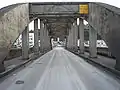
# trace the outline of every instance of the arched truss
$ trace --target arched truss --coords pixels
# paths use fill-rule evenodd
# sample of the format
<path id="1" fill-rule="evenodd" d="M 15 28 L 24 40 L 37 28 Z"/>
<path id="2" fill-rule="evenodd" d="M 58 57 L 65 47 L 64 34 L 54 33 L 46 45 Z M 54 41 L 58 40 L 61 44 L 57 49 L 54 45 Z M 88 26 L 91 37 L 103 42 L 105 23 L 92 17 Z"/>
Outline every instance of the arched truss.
<path id="1" fill-rule="evenodd" d="M 54 3 L 25 3 L 17 4 L 5 7 L 5 8 L 0 9 L 0 57 L 1 61 L 4 59 L 8 52 L 11 46 L 16 39 L 22 32 L 31 20 L 33 20 L 37 18 L 44 19 L 48 20 L 48 28 L 52 30 L 52 28 L 55 36 L 56 34 L 54 31 L 55 28 L 57 31 L 57 33 L 60 33 L 60 30 L 68 26 L 70 27 L 71 22 L 74 22 L 74 18 L 75 19 L 78 17 L 82 17 L 82 18 L 87 20 L 92 27 L 98 32 L 107 43 L 111 51 L 117 58 L 120 65 L 120 57 L 119 52 L 120 54 L 120 47 L 119 49 L 120 43 L 120 34 L 119 36 L 120 30 L 120 24 L 119 26 L 120 20 L 120 9 L 113 6 L 101 3 L 85 2 L 58 2 Z M 88 4 L 89 6 L 89 15 L 81 15 L 79 12 L 79 5 L 82 4 Z M 54 22 L 57 24 L 49 24 L 49 22 L 54 23 Z M 61 20 L 62 23 L 60 23 L 60 18 Z M 63 30 L 61 33 L 62 33 L 65 31 Z M 61 19 L 66 19 L 64 20 Z"/>

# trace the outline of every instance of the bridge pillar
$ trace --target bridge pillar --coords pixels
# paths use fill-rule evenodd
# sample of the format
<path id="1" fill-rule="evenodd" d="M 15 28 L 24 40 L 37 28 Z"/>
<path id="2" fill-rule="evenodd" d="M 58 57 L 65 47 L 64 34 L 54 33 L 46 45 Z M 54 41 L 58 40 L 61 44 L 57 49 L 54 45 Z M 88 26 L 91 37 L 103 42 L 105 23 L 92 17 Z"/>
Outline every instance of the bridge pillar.
<path id="1" fill-rule="evenodd" d="M 0 73 L 5 71 L 4 63 L 2 62 L 0 62 Z"/>
<path id="2" fill-rule="evenodd" d="M 83 19 L 79 19 L 79 27 L 78 25 L 79 29 L 79 49 L 80 49 L 79 53 L 83 54 L 84 52 L 84 28 Z"/>
<path id="3" fill-rule="evenodd" d="M 90 57 L 92 58 L 96 58 L 97 56 L 97 49 L 96 45 L 97 39 L 97 31 L 93 29 L 93 27 L 89 25 L 89 49 Z"/>
<path id="4" fill-rule="evenodd" d="M 28 25 L 22 33 L 22 59 L 27 60 L 29 57 L 29 28 Z"/>
<path id="5" fill-rule="evenodd" d="M 40 52 L 43 53 L 44 51 L 44 30 L 43 21 L 40 20 Z"/>
<path id="6" fill-rule="evenodd" d="M 72 31 L 73 27 L 72 25 L 70 30 L 69 28 L 69 34 L 67 38 L 67 47 L 68 49 L 72 49 L 73 45 L 73 34 L 72 36 L 73 29 Z"/>
<path id="7" fill-rule="evenodd" d="M 68 39 L 67 42 L 67 48 L 73 50 L 73 51 L 77 51 L 78 50 L 77 46 L 78 38 L 78 32 L 77 19 L 74 24 L 74 26 L 72 23 L 71 28 L 69 31 L 69 35 L 67 39 Z"/>
<path id="8" fill-rule="evenodd" d="M 49 32 L 48 32 L 46 24 L 44 26 L 44 35 L 45 41 L 44 39 L 45 43 L 45 51 L 47 51 L 51 50 L 51 40 L 49 36 Z"/>
<path id="9" fill-rule="evenodd" d="M 120 56 L 117 56 L 116 59 L 115 69 L 119 70 L 120 72 Z"/>
<path id="10" fill-rule="evenodd" d="M 66 46 L 66 48 L 69 49 L 69 45 L 70 41 L 69 40 L 70 36 L 69 35 L 65 38 L 67 39 Z"/>
<path id="11" fill-rule="evenodd" d="M 38 26 L 38 19 L 35 19 L 34 22 L 34 55 L 37 57 L 39 54 L 39 39 Z"/>
<path id="12" fill-rule="evenodd" d="M 48 32 L 45 24 L 43 27 L 43 21 L 40 21 L 40 51 L 43 53 L 49 51 L 51 49 L 50 38 L 48 35 Z"/>
<path id="13" fill-rule="evenodd" d="M 67 48 L 67 44 L 68 40 L 66 35 L 65 40 L 65 48 Z"/>
<path id="14" fill-rule="evenodd" d="M 78 50 L 78 31 L 77 20 L 76 20 L 73 27 L 74 27 L 73 30 L 72 34 L 73 36 L 73 50 L 76 51 Z"/>

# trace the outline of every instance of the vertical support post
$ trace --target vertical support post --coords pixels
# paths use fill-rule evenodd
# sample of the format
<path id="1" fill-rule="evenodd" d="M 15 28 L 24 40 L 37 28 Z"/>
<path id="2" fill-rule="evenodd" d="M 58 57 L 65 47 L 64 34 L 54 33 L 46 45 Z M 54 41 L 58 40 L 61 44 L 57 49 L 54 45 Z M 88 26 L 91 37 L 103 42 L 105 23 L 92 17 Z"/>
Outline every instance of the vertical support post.
<path id="1" fill-rule="evenodd" d="M 73 49 L 74 47 L 74 35 L 73 31 L 74 33 L 74 28 L 73 24 L 72 24 L 70 32 L 70 40 L 69 38 L 70 44 L 70 49 L 74 50 Z"/>
<path id="2" fill-rule="evenodd" d="M 50 48 L 52 51 L 52 38 L 50 36 Z"/>
<path id="3" fill-rule="evenodd" d="M 38 33 L 39 35 L 38 30 L 38 19 L 35 19 L 34 22 L 34 55 L 37 56 L 39 55 L 39 38 Z"/>
<path id="4" fill-rule="evenodd" d="M 43 22 L 44 21 L 40 20 L 40 52 L 43 53 L 44 51 L 44 31 Z"/>
<path id="5" fill-rule="evenodd" d="M 73 26 L 72 25 L 70 30 L 69 28 L 69 34 L 67 38 L 67 47 L 68 49 L 72 49 L 73 45 L 73 33 L 72 35 L 73 30 Z"/>
<path id="6" fill-rule="evenodd" d="M 4 62 L 0 62 L 0 73 L 4 72 L 5 71 Z"/>
<path id="7" fill-rule="evenodd" d="M 29 57 L 29 27 L 27 26 L 23 32 L 22 35 L 22 59 L 27 60 Z"/>
<path id="8" fill-rule="evenodd" d="M 93 27 L 89 25 L 89 47 L 90 57 L 92 58 L 96 58 L 97 56 L 97 49 L 96 45 L 97 39 L 97 31 L 93 29 Z"/>
<path id="9" fill-rule="evenodd" d="M 67 49 L 71 48 L 69 46 L 70 41 L 69 40 L 69 34 L 67 37 Z"/>
<path id="10" fill-rule="evenodd" d="M 68 43 L 67 39 L 68 40 L 66 35 L 65 40 L 65 48 L 67 48 L 67 41 Z"/>
<path id="11" fill-rule="evenodd" d="M 76 19 L 74 24 L 73 28 L 74 26 L 73 31 L 73 50 L 76 51 L 78 50 L 78 30 L 77 21 Z"/>
<path id="12" fill-rule="evenodd" d="M 43 54 L 44 53 L 50 50 L 51 49 L 50 40 L 50 36 L 49 38 L 48 33 L 45 23 L 43 27 L 43 21 L 40 21 L 40 50 Z"/>
<path id="13" fill-rule="evenodd" d="M 46 23 L 44 26 L 44 37 L 45 41 L 44 39 L 45 42 L 44 47 L 45 45 L 45 50 L 48 51 L 51 49 L 50 40 L 49 34 L 47 28 Z"/>
<path id="14" fill-rule="evenodd" d="M 83 19 L 80 19 L 79 17 L 79 49 L 80 49 L 79 53 L 82 54 L 84 53 L 84 28 Z"/>
<path id="15" fill-rule="evenodd" d="M 69 42 L 70 35 L 68 35 L 66 39 L 67 39 L 67 49 L 69 49 L 69 45 L 70 41 Z"/>

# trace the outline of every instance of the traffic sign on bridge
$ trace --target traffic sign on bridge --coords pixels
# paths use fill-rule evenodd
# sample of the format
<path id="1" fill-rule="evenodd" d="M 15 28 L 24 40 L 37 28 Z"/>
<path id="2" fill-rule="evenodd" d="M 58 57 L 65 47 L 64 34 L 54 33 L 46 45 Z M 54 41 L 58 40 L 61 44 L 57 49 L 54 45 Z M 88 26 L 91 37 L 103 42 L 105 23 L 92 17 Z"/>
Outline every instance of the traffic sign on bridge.
<path id="1" fill-rule="evenodd" d="M 89 9 L 88 4 L 83 4 L 79 5 L 79 13 L 82 14 L 88 14 L 89 13 Z"/>

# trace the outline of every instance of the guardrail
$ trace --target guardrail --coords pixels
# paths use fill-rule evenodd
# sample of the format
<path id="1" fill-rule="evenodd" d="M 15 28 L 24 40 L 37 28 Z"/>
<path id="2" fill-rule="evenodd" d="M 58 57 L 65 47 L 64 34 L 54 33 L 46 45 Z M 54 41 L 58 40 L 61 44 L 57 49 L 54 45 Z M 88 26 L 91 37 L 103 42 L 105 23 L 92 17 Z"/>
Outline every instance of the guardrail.
<path id="1" fill-rule="evenodd" d="M 111 58 L 115 58 L 114 59 L 116 58 L 111 54 L 113 53 L 109 52 L 108 48 L 103 48 L 97 47 L 97 54 Z M 89 52 L 89 47 L 85 47 L 85 51 L 88 52 Z"/>

